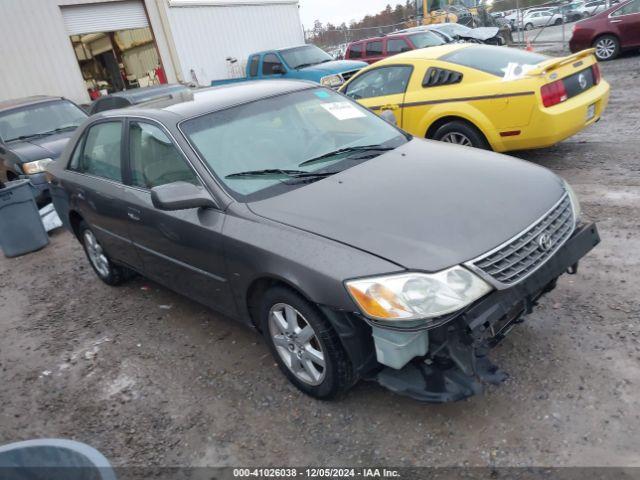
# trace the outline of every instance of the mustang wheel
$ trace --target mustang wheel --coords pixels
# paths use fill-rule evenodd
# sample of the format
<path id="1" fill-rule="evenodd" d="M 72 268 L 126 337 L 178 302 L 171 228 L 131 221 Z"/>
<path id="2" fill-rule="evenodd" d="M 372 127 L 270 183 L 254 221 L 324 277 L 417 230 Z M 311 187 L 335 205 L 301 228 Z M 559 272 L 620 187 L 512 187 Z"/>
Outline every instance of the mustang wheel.
<path id="1" fill-rule="evenodd" d="M 82 221 L 79 231 L 82 243 L 86 254 L 93 269 L 99 278 L 108 285 L 115 286 L 120 284 L 126 280 L 130 271 L 126 268 L 115 265 L 110 261 L 107 255 L 90 228 Z"/>
<path id="2" fill-rule="evenodd" d="M 476 128 L 471 125 L 461 121 L 451 121 L 438 128 L 432 138 L 447 143 L 451 143 L 459 145 L 468 146 L 483 149 L 488 149 L 490 148 L 487 142 L 481 133 Z"/>
<path id="3" fill-rule="evenodd" d="M 595 49 L 595 54 L 598 60 L 605 61 L 613 59 L 617 57 L 620 51 L 620 45 L 618 40 L 615 36 L 609 35 L 604 35 L 595 40 L 593 45 Z"/>
<path id="4" fill-rule="evenodd" d="M 337 335 L 327 320 L 308 302 L 291 290 L 281 287 L 273 287 L 263 296 L 261 307 L 261 327 L 270 349 L 280 368 L 290 381 L 298 388 L 309 395 L 322 399 L 331 398 L 344 391 L 351 385 L 352 371 L 350 363 Z"/>

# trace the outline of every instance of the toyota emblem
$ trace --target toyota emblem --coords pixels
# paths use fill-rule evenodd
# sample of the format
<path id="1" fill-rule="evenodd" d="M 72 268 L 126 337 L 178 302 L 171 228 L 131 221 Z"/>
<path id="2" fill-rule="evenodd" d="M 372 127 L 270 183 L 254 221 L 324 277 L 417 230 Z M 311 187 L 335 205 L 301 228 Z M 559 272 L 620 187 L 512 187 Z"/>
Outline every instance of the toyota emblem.
<path id="1" fill-rule="evenodd" d="M 549 251 L 552 247 L 552 243 L 551 238 L 548 234 L 544 233 L 538 237 L 537 241 L 539 249 L 544 252 Z"/>
<path id="2" fill-rule="evenodd" d="M 582 90 L 584 90 L 587 86 L 587 80 L 584 74 L 580 73 L 578 77 L 578 82 Z"/>

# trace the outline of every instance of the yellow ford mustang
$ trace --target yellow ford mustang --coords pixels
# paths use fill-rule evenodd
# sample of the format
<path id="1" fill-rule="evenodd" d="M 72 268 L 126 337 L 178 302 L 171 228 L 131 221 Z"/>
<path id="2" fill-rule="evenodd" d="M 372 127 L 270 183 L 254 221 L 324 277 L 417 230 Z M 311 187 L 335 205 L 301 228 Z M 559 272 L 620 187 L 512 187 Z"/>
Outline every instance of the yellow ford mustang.
<path id="1" fill-rule="evenodd" d="M 407 52 L 384 59 L 362 70 L 340 89 L 343 93 L 380 114 L 392 112 L 398 125 L 412 135 L 503 152 L 551 146 L 573 135 L 599 119 L 608 102 L 609 84 L 601 78 L 599 66 L 590 49 L 567 57 L 555 58 L 512 48 L 473 44 L 451 44 Z"/>

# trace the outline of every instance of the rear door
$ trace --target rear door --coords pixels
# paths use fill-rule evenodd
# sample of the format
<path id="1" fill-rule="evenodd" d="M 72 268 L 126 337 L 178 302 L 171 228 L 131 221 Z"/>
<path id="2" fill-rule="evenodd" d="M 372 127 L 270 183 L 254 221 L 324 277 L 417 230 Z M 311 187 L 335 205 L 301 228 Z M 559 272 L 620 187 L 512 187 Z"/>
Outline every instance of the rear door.
<path id="1" fill-rule="evenodd" d="M 392 112 L 396 119 L 397 125 L 402 128 L 403 120 L 403 106 L 407 89 L 413 69 L 411 65 L 395 65 L 377 68 L 366 72 L 350 83 L 344 93 L 364 106 L 379 114 L 388 111 Z"/>
<path id="2" fill-rule="evenodd" d="M 164 127 L 157 123 L 145 120 L 129 119 L 127 127 L 126 143 L 127 149 L 127 185 L 124 189 L 124 200 L 129 221 L 129 233 L 139 252 L 146 275 L 174 290 L 225 313 L 234 314 L 235 308 L 227 280 L 223 251 L 222 228 L 225 216 L 222 211 L 214 209 L 190 209 L 170 212 L 156 209 L 151 202 L 151 188 L 178 181 L 188 182 L 203 188 L 202 182 Z"/>
<path id="3" fill-rule="evenodd" d="M 64 184 L 70 193 L 70 202 L 78 211 L 91 228 L 101 244 L 111 258 L 139 270 L 141 263 L 128 235 L 126 212 L 122 203 L 123 191 L 123 121 L 110 119 L 94 123 L 86 129 L 72 156 L 68 169 L 70 174 Z"/>
<path id="4" fill-rule="evenodd" d="M 610 14 L 608 20 L 610 24 L 615 25 L 615 29 L 619 32 L 620 43 L 623 48 L 640 46 L 640 0 L 635 0 L 623 6 Z"/>

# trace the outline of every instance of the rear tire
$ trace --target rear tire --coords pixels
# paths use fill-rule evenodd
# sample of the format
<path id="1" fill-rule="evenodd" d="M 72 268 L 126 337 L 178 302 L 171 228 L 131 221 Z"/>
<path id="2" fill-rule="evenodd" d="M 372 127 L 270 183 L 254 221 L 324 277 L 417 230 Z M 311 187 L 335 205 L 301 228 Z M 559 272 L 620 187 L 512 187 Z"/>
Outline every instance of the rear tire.
<path id="1" fill-rule="evenodd" d="M 90 264 L 97 276 L 106 284 L 112 286 L 116 286 L 121 284 L 132 276 L 132 272 L 127 268 L 114 264 L 109 258 L 102 248 L 95 235 L 86 223 L 83 220 L 78 227 L 79 237 L 82 244 Z"/>
<path id="2" fill-rule="evenodd" d="M 563 22 L 563 20 L 559 18 L 555 20 L 554 24 L 557 26 L 561 25 Z"/>
<path id="3" fill-rule="evenodd" d="M 433 135 L 433 139 L 447 143 L 451 143 L 459 145 L 473 147 L 486 150 L 492 149 L 481 132 L 477 128 L 472 125 L 462 121 L 451 121 L 439 127 Z"/>
<path id="4" fill-rule="evenodd" d="M 620 45 L 619 41 L 615 36 L 611 35 L 604 35 L 597 38 L 593 43 L 593 47 L 596 49 L 595 54 L 599 61 L 606 61 L 614 59 L 620 54 Z"/>
<path id="5" fill-rule="evenodd" d="M 331 399 L 344 392 L 353 384 L 353 376 L 351 364 L 337 334 L 327 319 L 311 304 L 295 292 L 285 287 L 278 286 L 270 289 L 263 296 L 260 306 L 260 323 L 262 331 L 270 350 L 280 369 L 289 380 L 302 392 L 319 399 Z"/>

